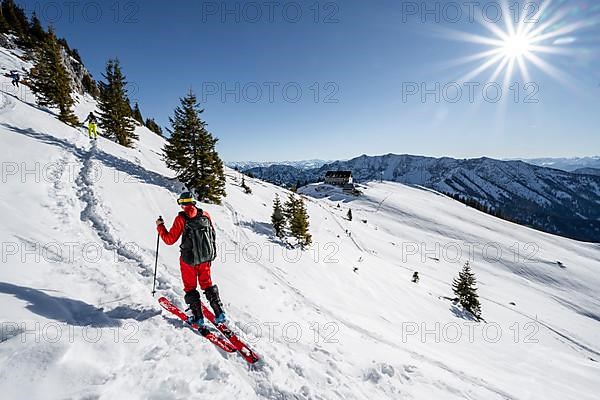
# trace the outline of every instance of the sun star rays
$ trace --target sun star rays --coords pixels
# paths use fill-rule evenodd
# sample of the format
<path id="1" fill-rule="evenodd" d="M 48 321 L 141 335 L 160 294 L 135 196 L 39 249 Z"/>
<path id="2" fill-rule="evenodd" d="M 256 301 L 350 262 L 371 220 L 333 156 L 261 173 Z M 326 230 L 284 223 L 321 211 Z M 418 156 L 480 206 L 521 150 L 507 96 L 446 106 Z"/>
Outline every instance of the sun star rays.
<path id="1" fill-rule="evenodd" d="M 599 19 L 597 13 L 588 14 L 579 12 L 582 4 L 576 5 L 557 0 L 543 0 L 537 3 L 534 12 L 521 12 L 517 21 L 514 6 L 506 0 L 501 0 L 502 19 L 494 22 L 479 17 L 475 21 L 484 28 L 488 34 L 477 34 L 444 28 L 445 39 L 467 42 L 483 47 L 480 51 L 469 55 L 445 62 L 446 67 L 451 68 L 461 66 L 469 69 L 457 80 L 462 83 L 478 78 L 485 79 L 485 73 L 489 73 L 489 82 L 502 81 L 504 89 L 509 87 L 519 75 L 524 81 L 523 85 L 536 78 L 530 69 L 539 70 L 552 79 L 570 88 L 574 88 L 574 80 L 567 72 L 563 71 L 552 62 L 553 57 L 576 56 L 581 50 L 574 47 L 577 40 L 575 35 L 586 28 L 598 25 Z"/>

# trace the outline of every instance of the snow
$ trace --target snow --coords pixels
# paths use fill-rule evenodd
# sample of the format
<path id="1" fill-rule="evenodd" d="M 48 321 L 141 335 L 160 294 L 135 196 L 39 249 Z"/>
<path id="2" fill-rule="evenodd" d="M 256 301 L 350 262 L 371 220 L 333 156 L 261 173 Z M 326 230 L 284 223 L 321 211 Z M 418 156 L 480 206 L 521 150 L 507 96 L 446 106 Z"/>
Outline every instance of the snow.
<path id="1" fill-rule="evenodd" d="M 49 111 L 35 106 L 32 94 L 25 89 L 16 96 L 4 90 L 0 108 L 0 145 L 2 157 L 2 189 L 0 193 L 2 261 L 0 272 L 0 364 L 0 383 L 3 398 L 192 399 L 595 399 L 600 386 L 600 300 L 598 295 L 600 256 L 599 246 L 557 237 L 491 217 L 431 190 L 394 183 L 368 183 L 362 187 L 363 197 L 348 196 L 336 188 L 313 184 L 302 189 L 310 218 L 314 245 L 305 252 L 294 251 L 270 234 L 271 203 L 277 193 L 285 200 L 288 191 L 255 179 L 245 178 L 254 193 L 244 194 L 239 173 L 227 168 L 227 195 L 222 206 L 202 204 L 216 222 L 220 253 L 213 267 L 213 280 L 219 285 L 225 306 L 241 335 L 264 359 L 252 368 L 240 356 L 224 354 L 160 309 L 156 300 L 161 294 L 183 305 L 177 247 L 161 244 L 158 266 L 158 296 L 151 296 L 156 241 L 155 220 L 161 214 L 169 225 L 178 211 L 175 200 L 181 188 L 161 159 L 162 139 L 144 128 L 137 128 L 140 140 L 135 149 L 126 149 L 102 137 L 90 143 L 84 130 L 65 126 Z M 477 277 L 485 322 L 475 323 L 451 303 L 451 283 L 464 262 L 470 258 Z M 0 51 L 0 63 L 6 68 L 27 67 L 8 50 Z M 80 96 L 76 112 L 82 120 L 95 106 L 93 99 Z M 422 276 L 418 285 L 409 282 L 414 270 Z M 352 208 L 353 221 L 346 220 L 347 208 Z M 11 82 L 0 76 L 3 89 Z"/>
<path id="2" fill-rule="evenodd" d="M 592 156 L 590 157 L 560 158 L 546 158 L 524 159 L 522 161 L 532 164 L 542 166 L 559 169 L 566 171 L 574 171 L 581 168 L 600 168 L 600 156 Z"/>
<path id="3" fill-rule="evenodd" d="M 280 165 L 291 166 L 302 170 L 315 168 L 319 168 L 328 163 L 332 160 L 325 160 L 313 159 L 311 160 L 287 161 L 265 161 L 261 162 L 253 161 L 226 161 L 225 164 L 229 167 L 233 168 L 237 168 L 241 170 L 246 170 L 251 168 L 260 167 L 268 167 L 272 165 Z"/>

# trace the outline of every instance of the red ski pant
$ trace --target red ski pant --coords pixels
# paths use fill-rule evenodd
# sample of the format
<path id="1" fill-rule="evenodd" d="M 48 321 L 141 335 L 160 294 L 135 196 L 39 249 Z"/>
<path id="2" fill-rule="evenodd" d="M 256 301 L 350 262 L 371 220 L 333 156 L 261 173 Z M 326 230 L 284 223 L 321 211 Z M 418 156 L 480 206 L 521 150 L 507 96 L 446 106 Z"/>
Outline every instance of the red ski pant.
<path id="1" fill-rule="evenodd" d="M 180 267 L 185 293 L 191 291 L 197 288 L 198 282 L 202 290 L 203 290 L 213 285 L 211 279 L 211 263 L 207 262 L 193 266 L 187 264 L 180 258 Z"/>

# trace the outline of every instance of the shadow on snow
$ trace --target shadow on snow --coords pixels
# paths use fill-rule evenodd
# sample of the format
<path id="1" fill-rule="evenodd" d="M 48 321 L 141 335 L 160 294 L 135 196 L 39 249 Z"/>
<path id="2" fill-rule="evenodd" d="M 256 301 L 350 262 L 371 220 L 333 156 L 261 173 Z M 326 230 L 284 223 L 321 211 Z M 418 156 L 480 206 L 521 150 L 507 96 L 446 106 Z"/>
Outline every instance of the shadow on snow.
<path id="1" fill-rule="evenodd" d="M 121 320 L 128 319 L 134 319 L 140 321 L 148 319 L 161 313 L 152 309 L 137 309 L 126 306 L 121 306 L 109 311 L 97 307 L 79 300 L 72 299 L 64 297 L 52 296 L 41 290 L 16 285 L 4 282 L 0 282 L 0 293 L 11 295 L 28 303 L 26 307 L 29 311 L 49 319 L 75 326 L 87 326 L 99 328 L 110 327 L 117 327 L 121 325 Z"/>
<path id="2" fill-rule="evenodd" d="M 177 182 L 158 173 L 146 169 L 132 162 L 114 156 L 100 150 L 94 150 L 94 158 L 107 167 L 113 168 L 129 175 L 143 183 L 154 185 L 164 188 L 178 195 L 180 186 Z M 67 140 L 58 138 L 54 136 L 36 131 L 30 128 L 24 129 L 5 123 L 0 123 L 0 125 L 12 131 L 34 139 L 44 143 L 58 147 L 71 153 L 82 161 L 89 157 L 87 151 L 78 147 Z"/>

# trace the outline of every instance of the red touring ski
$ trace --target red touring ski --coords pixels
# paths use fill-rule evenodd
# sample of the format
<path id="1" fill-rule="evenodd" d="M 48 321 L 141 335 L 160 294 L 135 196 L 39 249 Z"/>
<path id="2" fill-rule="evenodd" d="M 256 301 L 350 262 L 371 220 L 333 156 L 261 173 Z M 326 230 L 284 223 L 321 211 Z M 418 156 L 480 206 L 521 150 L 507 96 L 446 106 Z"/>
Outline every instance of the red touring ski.
<path id="1" fill-rule="evenodd" d="M 188 323 L 188 316 L 165 297 L 161 297 L 158 301 L 161 306 L 166 310 L 178 317 L 183 321 L 187 323 L 191 328 L 200 333 L 198 325 Z M 221 349 L 229 353 L 235 353 L 239 349 L 227 340 L 220 337 L 211 332 L 206 333 L 208 334 L 201 335 Z"/>
<path id="2" fill-rule="evenodd" d="M 253 351 L 244 343 L 229 329 L 227 325 L 223 323 L 219 324 L 215 324 L 215 317 L 212 311 L 210 311 L 202 302 L 202 309 L 204 317 L 211 321 L 220 332 L 225 336 L 248 363 L 253 364 L 260 360 L 260 357 Z"/>

